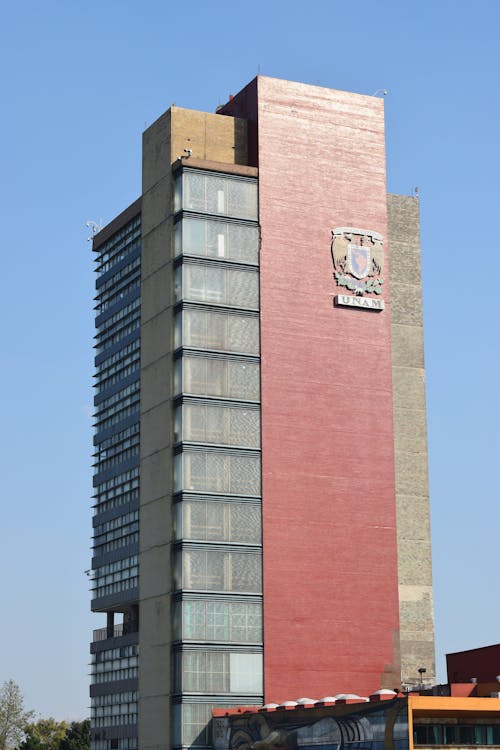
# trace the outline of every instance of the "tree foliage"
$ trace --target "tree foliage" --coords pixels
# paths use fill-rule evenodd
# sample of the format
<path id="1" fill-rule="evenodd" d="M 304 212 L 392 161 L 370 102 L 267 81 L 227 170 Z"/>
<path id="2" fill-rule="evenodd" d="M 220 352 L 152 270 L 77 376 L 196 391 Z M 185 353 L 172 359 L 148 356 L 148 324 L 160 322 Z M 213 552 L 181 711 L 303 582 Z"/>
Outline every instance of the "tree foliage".
<path id="1" fill-rule="evenodd" d="M 78 722 L 72 722 L 60 744 L 58 750 L 89 750 L 90 746 L 90 721 L 89 719 Z"/>
<path id="2" fill-rule="evenodd" d="M 65 737 L 68 729 L 66 721 L 58 722 L 51 717 L 47 719 L 40 719 L 27 725 L 25 729 L 25 738 L 19 747 L 19 750 L 58 750 L 61 742 Z"/>
<path id="3" fill-rule="evenodd" d="M 26 726 L 34 714 L 25 710 L 24 705 L 24 700 L 18 685 L 12 679 L 3 683 L 0 689 L 0 750 L 6 750 L 12 747 L 16 747 L 22 740 Z"/>
<path id="4" fill-rule="evenodd" d="M 25 730 L 25 739 L 19 746 L 18 750 L 90 750 L 90 721 L 86 720 L 78 722 L 73 722 L 68 726 L 66 722 L 57 722 L 52 718 L 47 719 L 41 719 L 28 725 Z"/>
<path id="5" fill-rule="evenodd" d="M 68 725 L 65 721 L 59 722 L 52 718 L 33 720 L 35 714 L 31 711 L 25 711 L 23 697 L 18 686 L 13 680 L 9 680 L 0 687 L 0 750 L 90 750 L 90 720 L 75 721 Z"/>

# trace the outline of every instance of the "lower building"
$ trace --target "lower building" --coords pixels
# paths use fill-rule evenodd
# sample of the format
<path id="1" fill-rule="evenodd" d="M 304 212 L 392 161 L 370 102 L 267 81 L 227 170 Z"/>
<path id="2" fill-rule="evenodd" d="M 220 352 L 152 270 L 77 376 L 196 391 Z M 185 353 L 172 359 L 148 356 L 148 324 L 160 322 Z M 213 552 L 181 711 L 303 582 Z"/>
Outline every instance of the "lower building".
<path id="1" fill-rule="evenodd" d="M 270 704 L 260 709 L 241 708 L 226 712 L 214 710 L 214 750 L 373 750 L 430 750 L 437 747 L 456 748 L 488 748 L 500 746 L 500 701 L 498 697 L 445 697 L 434 695 L 402 695 L 389 690 L 380 690 L 366 699 L 352 694 L 328 696 L 316 701 L 306 698 L 285 702 L 280 705 Z M 448 686 L 449 692 L 453 692 L 453 686 Z"/>
<path id="2" fill-rule="evenodd" d="M 446 656 L 447 672 L 448 682 L 459 683 L 498 683 L 500 679 L 500 644 L 495 644 L 454 653 L 448 653 Z"/>
<path id="3" fill-rule="evenodd" d="M 212 708 L 280 702 L 292 693 L 323 695 L 342 689 L 367 693 L 415 683 L 422 667 L 432 682 L 434 663 L 418 199 L 386 193 L 383 100 L 259 76 L 213 115 L 172 107 L 145 131 L 143 139 L 143 183 L 140 198 L 93 237 L 96 266 L 96 367 L 95 498 L 92 608 L 104 618 L 92 645 L 92 733 L 94 750 L 210 747 Z"/>

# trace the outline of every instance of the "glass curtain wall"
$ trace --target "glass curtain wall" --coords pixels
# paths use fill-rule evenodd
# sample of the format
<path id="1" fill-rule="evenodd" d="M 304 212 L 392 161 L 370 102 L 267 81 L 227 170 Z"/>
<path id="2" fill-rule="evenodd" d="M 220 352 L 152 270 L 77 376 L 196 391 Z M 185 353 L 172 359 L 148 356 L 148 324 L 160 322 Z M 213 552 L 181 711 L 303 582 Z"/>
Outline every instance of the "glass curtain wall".
<path id="1" fill-rule="evenodd" d="M 174 272 L 175 321 L 174 326 L 175 455 L 174 459 L 175 541 L 174 582 L 174 671 L 173 742 L 175 747 L 210 746 L 209 725 L 213 705 L 261 704 L 262 696 L 261 468 L 260 452 L 259 240 L 256 179 L 185 168 L 175 177 Z"/>
<path id="2" fill-rule="evenodd" d="M 91 722 L 92 750 L 137 750 L 137 691 L 138 625 L 137 617 L 138 567 L 140 396 L 140 314 L 141 220 L 138 214 L 99 246 L 94 243 L 97 278 L 96 282 L 95 393 L 93 558 L 91 574 L 92 586 L 92 610 L 106 614 L 107 626 L 95 631 L 91 651 Z M 122 622 L 114 622 L 118 612 Z"/>

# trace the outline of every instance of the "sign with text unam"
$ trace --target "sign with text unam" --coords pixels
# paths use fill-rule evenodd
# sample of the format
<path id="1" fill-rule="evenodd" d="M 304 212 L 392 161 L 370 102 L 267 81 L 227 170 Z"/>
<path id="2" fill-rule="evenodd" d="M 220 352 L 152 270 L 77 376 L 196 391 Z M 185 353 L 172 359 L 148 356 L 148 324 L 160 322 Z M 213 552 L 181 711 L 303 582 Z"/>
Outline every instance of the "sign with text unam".
<path id="1" fill-rule="evenodd" d="M 368 297 L 357 297 L 353 295 L 336 295 L 334 298 L 334 304 L 337 306 L 344 306 L 353 307 L 376 310 L 379 311 L 385 308 L 384 300 Z"/>
<path id="2" fill-rule="evenodd" d="M 334 305 L 381 311 L 385 308 L 384 302 L 381 297 L 383 289 L 384 280 L 382 276 L 384 265 L 384 250 L 382 236 L 376 232 L 355 227 L 342 226 L 332 230 L 331 251 L 334 270 L 333 274 L 337 287 L 343 287 L 352 294 L 340 294 L 334 297 Z"/>

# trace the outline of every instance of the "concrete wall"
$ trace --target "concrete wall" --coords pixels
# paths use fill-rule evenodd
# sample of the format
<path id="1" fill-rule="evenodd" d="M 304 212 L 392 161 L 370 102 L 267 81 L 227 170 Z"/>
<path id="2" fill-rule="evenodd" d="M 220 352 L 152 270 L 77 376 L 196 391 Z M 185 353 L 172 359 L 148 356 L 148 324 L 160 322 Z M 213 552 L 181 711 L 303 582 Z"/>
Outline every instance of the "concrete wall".
<path id="1" fill-rule="evenodd" d="M 426 668 L 425 681 L 435 681 L 435 663 L 434 640 L 427 448 L 425 382 L 421 288 L 419 219 L 419 201 L 415 198 L 388 194 L 388 227 L 390 254 L 390 275 L 392 302 L 392 342 L 394 422 L 400 618 L 402 683 L 419 683 L 418 667 Z"/>
<path id="2" fill-rule="evenodd" d="M 144 750 L 166 748 L 170 743 L 170 696 L 171 684 L 170 663 L 171 618 L 170 613 L 171 566 L 171 498 L 172 476 L 171 391 L 172 269 L 171 232 L 172 177 L 171 172 L 171 113 L 167 112 L 143 134 L 142 252 L 141 363 L 141 487 L 139 591 L 140 600 L 139 659 L 139 746 Z"/>
<path id="3" fill-rule="evenodd" d="M 140 601 L 139 662 L 139 745 L 142 750 L 164 750 L 170 746 L 171 661 L 172 518 L 173 451 L 172 440 L 173 257 L 172 244 L 173 209 L 171 164 L 180 156 L 186 156 L 184 149 L 191 149 L 193 159 L 246 164 L 246 122 L 239 120 L 173 107 L 145 131 L 143 138 L 142 251 L 141 362 L 141 486 L 139 594 Z"/>

